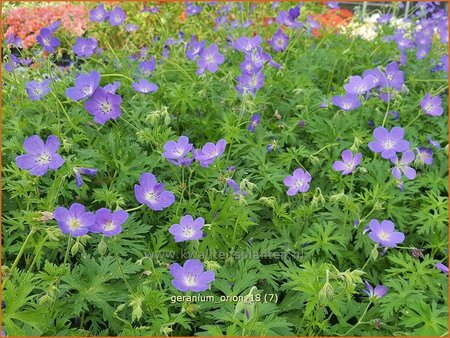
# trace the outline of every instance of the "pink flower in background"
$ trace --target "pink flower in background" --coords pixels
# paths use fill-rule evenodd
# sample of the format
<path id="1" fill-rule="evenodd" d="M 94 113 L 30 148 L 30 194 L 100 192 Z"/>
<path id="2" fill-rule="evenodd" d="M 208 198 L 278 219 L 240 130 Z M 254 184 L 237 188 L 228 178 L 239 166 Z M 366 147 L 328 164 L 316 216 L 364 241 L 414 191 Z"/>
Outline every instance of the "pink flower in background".
<path id="1" fill-rule="evenodd" d="M 56 21 L 61 20 L 61 25 L 60 29 L 69 34 L 76 36 L 80 36 L 86 31 L 88 22 L 88 8 L 83 5 L 74 5 L 69 3 L 65 3 L 55 6 L 48 6 L 29 8 L 25 8 L 21 7 L 13 9 L 5 13 L 5 16 L 3 21 L 6 26 L 5 37 L 11 34 L 15 37 L 20 37 L 23 41 L 23 48 L 28 49 L 36 43 L 36 38 L 42 28 L 46 27 Z"/>

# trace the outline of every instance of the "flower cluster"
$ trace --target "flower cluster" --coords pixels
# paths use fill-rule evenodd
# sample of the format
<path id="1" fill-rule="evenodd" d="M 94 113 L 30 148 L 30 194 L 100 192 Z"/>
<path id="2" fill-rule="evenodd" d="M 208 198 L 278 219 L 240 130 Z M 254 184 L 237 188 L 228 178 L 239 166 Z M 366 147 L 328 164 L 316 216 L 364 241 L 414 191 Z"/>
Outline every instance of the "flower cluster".
<path id="1" fill-rule="evenodd" d="M 406 63 L 407 53 L 410 50 L 415 50 L 415 56 L 417 60 L 425 59 L 430 52 L 433 41 L 433 37 L 436 33 L 443 44 L 448 43 L 448 23 L 446 14 L 444 10 L 432 7 L 427 11 L 428 17 L 425 15 L 419 20 L 413 32 L 407 27 L 401 27 L 396 29 L 393 35 L 383 37 L 384 41 L 394 41 L 400 53 L 400 59 L 403 65 Z M 417 15 L 422 15 L 419 10 Z"/>
<path id="2" fill-rule="evenodd" d="M 171 163 L 177 166 L 189 166 L 195 159 L 202 167 L 209 167 L 216 159 L 222 155 L 225 150 L 226 142 L 223 138 L 215 144 L 211 142 L 206 143 L 201 149 L 193 149 L 193 144 L 189 142 L 189 138 L 181 135 L 177 141 L 168 141 L 164 146 L 164 151 L 162 155 Z"/>
<path id="3" fill-rule="evenodd" d="M 185 262 L 184 266 L 180 266 L 177 262 L 170 266 L 170 273 L 174 279 L 172 281 L 172 285 L 178 290 L 182 292 L 192 291 L 197 292 L 205 291 L 209 288 L 209 284 L 214 281 L 215 275 L 213 271 L 203 271 L 204 267 L 201 261 L 194 259 L 190 259 Z M 204 237 L 205 235 L 202 230 L 204 226 L 204 219 L 200 217 L 194 220 L 191 215 L 185 215 L 180 220 L 180 224 L 174 224 L 169 228 L 169 232 L 174 236 L 175 242 L 180 242 L 194 240 L 198 240 Z"/>
<path id="4" fill-rule="evenodd" d="M 88 74 L 81 74 L 76 77 L 74 87 L 66 88 L 66 96 L 71 99 L 77 101 L 87 99 L 84 105 L 86 110 L 94 117 L 94 121 L 102 125 L 111 119 L 115 120 L 121 115 L 120 105 L 123 99 L 115 93 L 120 83 L 114 84 L 110 84 L 102 88 L 99 86 L 101 78 L 100 74 L 96 71 L 92 71 Z"/>
<path id="5" fill-rule="evenodd" d="M 343 86 L 346 92 L 344 96 L 334 96 L 332 99 L 332 103 L 345 111 L 353 110 L 361 106 L 361 97 L 365 96 L 367 100 L 372 94 L 372 90 L 376 89 L 380 99 L 387 102 L 391 100 L 394 93 L 403 90 L 404 80 L 404 75 L 403 71 L 399 70 L 397 62 L 392 62 L 387 64 L 384 71 L 379 67 L 367 70 L 363 72 L 362 76 L 354 76 L 350 77 L 349 82 Z"/>
<path id="6" fill-rule="evenodd" d="M 10 10 L 6 14 L 3 22 L 6 26 L 5 36 L 12 36 L 21 40 L 21 47 L 28 49 L 36 43 L 38 35 L 43 28 L 47 27 L 53 23 L 59 21 L 65 33 L 72 34 L 75 36 L 80 36 L 86 31 L 88 20 L 88 12 L 86 6 L 82 5 L 74 5 L 69 3 L 66 3 L 55 6 L 46 6 L 30 8 L 20 7 Z"/>
<path id="7" fill-rule="evenodd" d="M 111 26 L 118 26 L 122 25 L 125 21 L 127 17 L 126 13 L 125 13 L 121 7 L 117 6 L 110 10 L 111 11 L 106 11 L 103 4 L 99 4 L 96 8 L 92 9 L 89 13 L 89 17 L 91 21 L 100 23 L 107 20 Z"/>
<path id="8" fill-rule="evenodd" d="M 322 14 L 314 15 L 311 16 L 311 20 L 313 20 L 319 24 L 321 28 L 314 28 L 312 33 L 314 37 L 318 37 L 322 36 L 321 30 L 330 30 L 337 33 L 339 29 L 346 26 L 350 21 L 352 19 L 353 15 L 351 11 L 345 9 L 335 8 L 330 8 Z"/>
<path id="9" fill-rule="evenodd" d="M 101 208 L 94 213 L 86 211 L 86 207 L 81 204 L 75 203 L 68 208 L 62 207 L 57 207 L 53 213 L 54 217 L 63 234 L 70 234 L 75 237 L 83 236 L 90 232 L 95 233 L 100 233 L 105 236 L 113 236 L 122 232 L 122 224 L 125 223 L 128 218 L 128 213 L 123 210 L 117 210 L 113 212 L 109 209 L 105 208 Z"/>

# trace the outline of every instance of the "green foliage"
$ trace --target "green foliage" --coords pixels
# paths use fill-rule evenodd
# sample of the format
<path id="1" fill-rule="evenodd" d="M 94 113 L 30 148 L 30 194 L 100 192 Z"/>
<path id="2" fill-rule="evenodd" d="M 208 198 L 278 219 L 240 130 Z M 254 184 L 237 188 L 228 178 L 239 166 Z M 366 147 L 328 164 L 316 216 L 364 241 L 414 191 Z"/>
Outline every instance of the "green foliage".
<path id="1" fill-rule="evenodd" d="M 213 29 L 220 5 L 202 3 L 202 13 L 182 20 L 185 3 L 159 4 L 159 14 L 142 11 L 144 3 L 121 3 L 128 14 L 127 22 L 140 25 L 134 34 L 105 23 L 91 23 L 85 35 L 97 38 L 103 52 L 60 69 L 36 47 L 21 52 L 35 61 L 33 68 L 20 66 L 13 72 L 3 72 L 2 141 L 2 299 L 6 302 L 1 323 L 9 336 L 338 336 L 443 335 L 448 334 L 448 277 L 434 266 L 438 263 L 448 264 L 448 122 L 445 116 L 433 117 L 420 113 L 419 103 L 426 93 L 441 96 L 447 114 L 447 74 L 430 70 L 448 49 L 435 38 L 429 55 L 420 61 L 408 50 L 406 64 L 401 66 L 406 86 L 386 104 L 375 91 L 365 97 L 360 108 L 347 112 L 330 103 L 332 96 L 341 95 L 349 77 L 400 58 L 396 44 L 382 39 L 395 31 L 392 25 L 378 26 L 379 34 L 372 42 L 344 33 L 327 32 L 316 38 L 308 32 L 307 16 L 325 10 L 317 3 L 304 3 L 301 10 L 302 30 L 283 28 L 290 41 L 285 52 L 275 53 L 266 42 L 276 32 L 276 24 L 265 26 L 262 21 L 294 6 L 288 2 L 273 10 L 270 4 L 234 4 L 227 15 L 229 22 L 253 20 L 253 26 L 231 30 L 225 24 Z M 411 149 L 426 147 L 433 149 L 433 164 L 410 163 L 418 172 L 415 180 L 403 180 L 403 192 L 392 174 L 392 163 L 369 150 L 367 144 L 373 140 L 373 125 L 387 127 L 402 126 Z M 130 212 L 121 233 L 111 238 L 94 232 L 74 239 L 62 233 L 51 213 L 59 206 L 67 207 L 78 201 L 92 211 L 105 208 Z M 120 80 L 121 117 L 98 126 L 87 112 L 82 101 L 69 100 L 65 93 L 78 74 L 94 70 L 101 74 L 101 86 Z M 227 40 L 258 33 L 263 38 L 262 47 L 282 69 L 264 65 L 265 84 L 255 96 L 237 94 L 235 87 L 243 56 L 229 47 Z M 62 141 L 59 151 L 66 161 L 62 167 L 39 178 L 17 167 L 14 159 L 24 152 L 23 139 L 35 134 L 44 138 L 53 133 Z M 186 134 L 197 149 L 206 143 L 224 139 L 228 142 L 224 154 L 206 169 L 195 162 L 190 166 L 174 166 L 162 156 L 165 143 Z M 183 263 L 190 258 L 200 259 L 216 276 L 209 289 L 199 293 L 178 291 L 172 283 L 170 264 Z M 164 211 L 154 211 L 136 201 L 134 186 L 143 172 L 152 172 L 177 201 Z M 208 44 L 216 43 L 226 60 L 215 73 L 196 74 L 197 65 L 185 58 L 186 44 L 193 34 Z M 137 77 L 137 62 L 129 59 L 147 45 L 149 55 L 156 57 L 156 68 L 150 79 L 160 87 L 152 94 L 137 94 L 130 85 Z M 395 229 L 405 234 L 404 244 L 386 249 L 375 245 L 366 233 L 370 219 L 393 220 Z M 203 239 L 177 243 L 167 229 L 186 214 L 205 219 Z M 288 197 L 283 180 L 297 168 L 305 169 L 313 176 L 307 192 Z M 363 154 L 362 162 L 350 176 L 332 170 L 344 149 Z M 39 101 L 30 101 L 26 91 L 26 82 L 52 76 L 52 92 Z M 365 282 L 388 287 L 388 293 L 380 298 L 365 295 Z M 96 176 L 83 175 L 83 186 L 77 187 L 74 168 L 97 168 Z M 186 35 L 182 43 L 168 45 L 169 58 L 162 57 L 167 38 L 177 39 L 180 30 Z M 262 122 L 251 133 L 248 128 L 252 115 L 259 114 Z M 229 179 L 237 181 L 240 194 L 226 183 Z M 4 65 L 9 59 L 10 50 L 3 44 Z M 441 148 L 430 147 L 428 137 L 440 143 Z M 388 114 L 398 110 L 398 121 Z"/>

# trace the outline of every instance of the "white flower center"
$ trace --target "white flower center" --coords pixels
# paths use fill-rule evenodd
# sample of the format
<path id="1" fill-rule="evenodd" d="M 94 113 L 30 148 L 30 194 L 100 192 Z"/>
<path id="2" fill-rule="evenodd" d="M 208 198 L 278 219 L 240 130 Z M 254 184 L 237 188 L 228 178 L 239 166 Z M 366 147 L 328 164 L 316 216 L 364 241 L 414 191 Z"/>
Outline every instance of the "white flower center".
<path id="1" fill-rule="evenodd" d="M 189 273 L 185 276 L 184 280 L 186 285 L 189 286 L 195 286 L 197 283 L 197 276 Z"/>
<path id="2" fill-rule="evenodd" d="M 387 233 L 383 231 L 381 231 L 378 235 L 378 236 L 380 239 L 385 241 L 388 240 L 389 236 L 389 233 Z"/>
<path id="3" fill-rule="evenodd" d="M 92 92 L 92 88 L 90 86 L 86 85 L 85 85 L 81 87 L 80 92 L 84 95 L 90 95 Z"/>
<path id="4" fill-rule="evenodd" d="M 145 199 L 150 202 L 155 202 L 156 200 L 157 194 L 154 192 L 146 192 L 145 195 Z"/>
<path id="5" fill-rule="evenodd" d="M 363 85 L 360 85 L 355 87 L 356 91 L 356 92 L 360 93 L 364 93 L 365 89 Z"/>
<path id="6" fill-rule="evenodd" d="M 74 230 L 78 229 L 81 225 L 80 221 L 78 219 L 72 218 L 71 218 L 68 223 L 70 228 L 73 230 Z"/>
<path id="7" fill-rule="evenodd" d="M 105 223 L 104 228 L 105 231 L 110 231 L 114 229 L 115 227 L 112 221 L 109 221 Z"/>
<path id="8" fill-rule="evenodd" d="M 112 110 L 112 105 L 108 102 L 103 102 L 100 104 L 100 108 L 102 112 L 106 114 L 111 112 Z"/>
<path id="9" fill-rule="evenodd" d="M 432 104 L 431 103 L 427 103 L 425 106 L 425 110 L 426 112 L 430 112 L 432 109 Z"/>
<path id="10" fill-rule="evenodd" d="M 185 236 L 188 237 L 192 237 L 194 233 L 194 230 L 190 227 L 184 227 L 182 231 Z"/>
<path id="11" fill-rule="evenodd" d="M 40 165 L 44 165 L 49 163 L 50 161 L 50 155 L 44 152 L 44 153 L 39 154 L 37 157 L 37 161 Z"/>
<path id="12" fill-rule="evenodd" d="M 394 142 L 393 142 L 389 139 L 387 139 L 383 144 L 385 149 L 392 149 L 394 146 Z"/>
<path id="13" fill-rule="evenodd" d="M 350 109 L 351 107 L 351 105 L 349 103 L 345 102 L 344 104 L 343 102 L 343 108 L 346 109 Z"/>
<path id="14" fill-rule="evenodd" d="M 347 169 L 351 171 L 352 169 L 353 171 L 354 165 L 353 161 L 349 161 L 351 162 L 346 162 L 345 165 Z"/>
<path id="15" fill-rule="evenodd" d="M 174 154 L 178 156 L 179 156 L 183 155 L 184 151 L 182 148 L 178 147 L 176 149 L 175 147 Z"/>
<path id="16" fill-rule="evenodd" d="M 295 184 L 295 187 L 299 189 L 300 188 L 304 185 L 304 180 L 296 180 L 294 186 Z"/>
<path id="17" fill-rule="evenodd" d="M 214 56 L 212 55 L 207 55 L 205 59 L 206 59 L 206 63 L 211 64 L 214 62 Z"/>

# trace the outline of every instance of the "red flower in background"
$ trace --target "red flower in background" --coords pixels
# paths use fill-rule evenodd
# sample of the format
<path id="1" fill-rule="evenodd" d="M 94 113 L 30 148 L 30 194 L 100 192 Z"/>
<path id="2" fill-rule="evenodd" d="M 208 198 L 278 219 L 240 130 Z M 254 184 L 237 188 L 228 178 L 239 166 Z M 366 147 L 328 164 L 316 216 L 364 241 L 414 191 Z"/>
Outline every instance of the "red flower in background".
<path id="1" fill-rule="evenodd" d="M 36 43 L 36 37 L 39 33 L 40 29 L 46 27 L 57 20 L 61 20 L 62 29 L 68 33 L 77 36 L 81 36 L 86 30 L 88 22 L 88 9 L 83 5 L 62 4 L 57 6 L 51 6 L 28 8 L 18 8 L 11 10 L 5 14 L 4 24 L 6 25 L 6 29 L 5 36 L 13 35 L 22 39 L 24 49 L 28 48 L 32 46 Z"/>
<path id="2" fill-rule="evenodd" d="M 325 29 L 326 30 L 330 30 L 336 32 L 339 27 L 348 24 L 351 19 L 353 15 L 351 11 L 344 9 L 328 9 L 325 13 L 312 16 L 312 19 L 320 24 L 322 28 L 315 28 L 312 32 L 313 36 L 317 37 L 321 37 L 321 31 Z"/>

